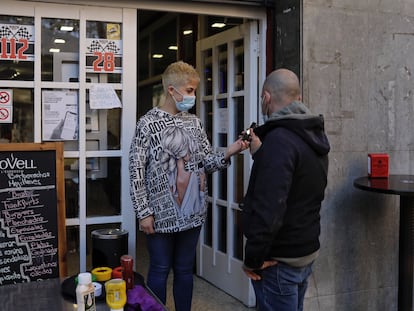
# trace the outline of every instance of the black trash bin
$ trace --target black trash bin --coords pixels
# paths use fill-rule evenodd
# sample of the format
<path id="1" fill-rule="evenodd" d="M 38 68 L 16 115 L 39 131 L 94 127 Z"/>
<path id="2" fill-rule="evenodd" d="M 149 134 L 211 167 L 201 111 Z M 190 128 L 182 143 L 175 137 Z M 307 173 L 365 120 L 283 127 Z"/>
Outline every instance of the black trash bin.
<path id="1" fill-rule="evenodd" d="M 100 267 L 107 267 L 114 268 L 120 266 L 120 257 L 123 255 L 128 254 L 128 231 L 121 229 L 98 229 L 91 232 L 92 240 L 92 264 L 93 268 Z"/>

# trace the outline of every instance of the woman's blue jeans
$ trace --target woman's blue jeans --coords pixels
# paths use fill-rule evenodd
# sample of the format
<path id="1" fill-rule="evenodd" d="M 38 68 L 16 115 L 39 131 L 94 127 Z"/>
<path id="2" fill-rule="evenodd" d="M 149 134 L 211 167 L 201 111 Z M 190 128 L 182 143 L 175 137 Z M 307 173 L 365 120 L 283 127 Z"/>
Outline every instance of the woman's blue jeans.
<path id="1" fill-rule="evenodd" d="M 312 263 L 304 267 L 293 267 L 283 263 L 278 263 L 277 265 L 269 267 L 261 271 L 261 280 L 252 282 L 256 296 L 256 307 L 258 311 L 302 311 L 304 298 L 308 283 L 308 278 L 312 272 Z"/>
<path id="2" fill-rule="evenodd" d="M 189 230 L 175 233 L 158 233 L 147 235 L 147 246 L 150 258 L 150 264 L 147 279 L 147 285 L 164 304 L 166 303 L 167 281 L 170 270 L 172 267 L 174 276 L 173 285 L 173 292 L 175 307 L 176 311 L 190 311 L 191 309 L 193 286 L 193 270 L 196 252 L 196 248 L 198 241 L 201 227 L 197 227 Z"/>

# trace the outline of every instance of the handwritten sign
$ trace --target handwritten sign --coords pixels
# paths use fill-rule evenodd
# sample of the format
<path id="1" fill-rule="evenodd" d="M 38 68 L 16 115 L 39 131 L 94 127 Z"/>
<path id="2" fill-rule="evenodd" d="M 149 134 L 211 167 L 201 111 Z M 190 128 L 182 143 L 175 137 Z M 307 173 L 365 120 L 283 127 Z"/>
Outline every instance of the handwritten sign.
<path id="1" fill-rule="evenodd" d="M 90 92 L 90 109 L 102 109 L 121 108 L 122 106 L 120 100 L 112 86 L 109 84 L 95 84 L 97 83 L 91 85 Z"/>
<path id="2" fill-rule="evenodd" d="M 0 285 L 28 282 L 66 275 L 66 265 L 65 261 L 66 251 L 64 211 L 63 148 L 62 143 L 48 143 L 38 144 L 31 143 L 27 144 L 0 144 Z"/>

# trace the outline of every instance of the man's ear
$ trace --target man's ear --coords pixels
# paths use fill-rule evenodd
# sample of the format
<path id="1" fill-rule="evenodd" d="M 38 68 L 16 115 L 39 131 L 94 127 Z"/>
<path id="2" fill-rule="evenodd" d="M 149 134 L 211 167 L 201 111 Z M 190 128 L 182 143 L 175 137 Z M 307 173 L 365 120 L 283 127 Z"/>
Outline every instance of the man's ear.
<path id="1" fill-rule="evenodd" d="M 270 93 L 268 91 L 264 90 L 263 93 L 263 98 L 265 98 L 265 102 L 269 102 L 270 100 Z"/>

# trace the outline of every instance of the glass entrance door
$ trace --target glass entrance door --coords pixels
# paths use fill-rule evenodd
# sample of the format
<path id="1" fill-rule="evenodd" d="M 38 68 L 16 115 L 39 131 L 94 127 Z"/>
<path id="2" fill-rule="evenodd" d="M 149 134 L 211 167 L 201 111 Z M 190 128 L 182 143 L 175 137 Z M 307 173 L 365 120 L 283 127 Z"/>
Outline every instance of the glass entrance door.
<path id="1" fill-rule="evenodd" d="M 264 64 L 264 58 L 260 52 L 258 28 L 257 22 L 249 22 L 197 42 L 197 67 L 200 73 L 201 81 L 198 93 L 198 111 L 214 148 L 225 148 L 236 139 L 240 133 L 253 122 L 258 122 L 258 87 L 263 71 L 262 66 L 257 64 Z M 208 180 L 209 186 L 208 200 L 209 204 L 207 221 L 203 229 L 199 244 L 197 262 L 197 274 L 249 306 L 254 306 L 255 302 L 254 294 L 249 281 L 242 270 L 244 239 L 241 230 L 240 213 L 239 204 L 242 200 L 248 181 L 251 163 L 251 155 L 246 151 L 232 158 L 232 164 L 228 169 L 210 175 Z"/>

